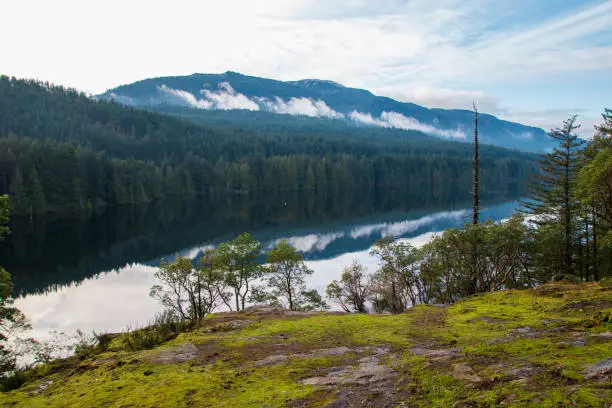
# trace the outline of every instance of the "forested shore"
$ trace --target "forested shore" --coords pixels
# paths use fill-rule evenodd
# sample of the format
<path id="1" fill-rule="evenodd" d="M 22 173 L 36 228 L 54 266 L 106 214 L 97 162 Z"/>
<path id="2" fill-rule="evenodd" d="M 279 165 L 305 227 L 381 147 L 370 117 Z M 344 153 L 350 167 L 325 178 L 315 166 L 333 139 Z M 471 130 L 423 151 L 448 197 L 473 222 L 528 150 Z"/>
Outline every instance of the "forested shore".
<path id="1" fill-rule="evenodd" d="M 384 190 L 434 197 L 459 195 L 470 188 L 472 159 L 470 144 L 433 138 L 414 131 L 400 131 L 371 128 L 354 128 L 349 134 L 330 123 L 310 130 L 303 127 L 247 128 L 207 127 L 176 118 L 127 107 L 111 102 L 95 101 L 76 91 L 35 81 L 20 80 L 3 76 L 0 80 L 0 193 L 11 194 L 13 214 L 41 215 L 50 212 L 70 213 L 108 205 L 143 203 L 166 198 L 298 191 L 333 197 L 353 189 L 364 193 Z M 481 149 L 482 190 L 492 193 L 515 195 L 522 191 L 524 181 L 537 170 L 536 155 L 484 145 Z"/>

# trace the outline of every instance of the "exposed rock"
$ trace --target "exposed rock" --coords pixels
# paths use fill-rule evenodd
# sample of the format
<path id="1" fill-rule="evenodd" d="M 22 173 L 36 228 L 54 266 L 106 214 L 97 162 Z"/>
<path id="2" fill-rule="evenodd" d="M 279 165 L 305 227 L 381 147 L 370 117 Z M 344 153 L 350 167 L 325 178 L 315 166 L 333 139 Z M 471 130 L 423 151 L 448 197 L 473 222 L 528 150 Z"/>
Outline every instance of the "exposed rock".
<path id="1" fill-rule="evenodd" d="M 586 344 L 584 339 L 582 338 L 580 338 L 568 344 L 572 345 L 570 346 L 579 347 L 584 347 L 585 345 Z"/>
<path id="2" fill-rule="evenodd" d="M 483 381 L 483 380 L 480 376 L 473 374 L 473 370 L 470 366 L 463 364 L 454 364 L 453 367 L 453 373 L 454 377 L 458 378 L 458 379 L 472 383 L 479 383 Z"/>
<path id="3" fill-rule="evenodd" d="M 596 309 L 603 309 L 612 308 L 612 301 L 604 300 L 582 300 L 584 301 L 575 302 L 566 304 L 561 310 L 570 310 L 575 309 L 573 310 Z"/>
<path id="4" fill-rule="evenodd" d="M 585 374 L 586 379 L 593 379 L 608 382 L 612 381 L 612 358 L 608 358 L 592 365 L 586 369 Z"/>
<path id="5" fill-rule="evenodd" d="M 537 334 L 536 330 L 529 326 L 522 326 L 524 327 L 520 327 L 513 330 L 513 334 L 523 337 L 532 338 L 536 338 Z"/>
<path id="6" fill-rule="evenodd" d="M 256 367 L 263 366 L 279 364 L 283 362 L 287 361 L 288 357 L 287 355 L 270 355 L 272 356 L 268 356 L 263 359 L 256 361 L 254 364 Z"/>
<path id="7" fill-rule="evenodd" d="M 380 363 L 379 357 L 374 356 L 370 356 L 360 359 L 358 367 L 350 366 L 342 366 L 329 369 L 326 376 L 312 377 L 301 381 L 304 385 L 325 386 L 335 386 L 339 384 L 346 385 L 357 385 L 368 386 L 379 385 L 387 383 L 397 376 L 397 373 L 391 368 Z"/>
<path id="8" fill-rule="evenodd" d="M 491 324 L 504 324 L 508 322 L 508 320 L 501 319 L 489 317 L 490 316 L 486 316 L 482 315 L 484 316 L 479 316 L 475 318 L 468 320 L 468 323 L 477 322 L 485 322 Z"/>
<path id="9" fill-rule="evenodd" d="M 289 358 L 317 358 L 343 355 L 350 352 L 362 353 L 365 352 L 373 352 L 376 356 L 388 353 L 390 349 L 388 346 L 378 346 L 376 347 L 362 347 L 354 349 L 344 347 L 340 347 L 324 349 L 317 349 L 306 353 L 286 354 L 272 355 L 257 361 L 253 364 L 256 366 L 261 366 L 278 364 L 284 362 Z"/>
<path id="10" fill-rule="evenodd" d="M 180 363 L 192 360 L 198 356 L 199 352 L 198 348 L 191 343 L 188 342 L 183 344 L 162 349 L 150 355 L 149 358 L 153 363 L 164 364 L 173 364 Z"/>
<path id="11" fill-rule="evenodd" d="M 438 360 L 451 359 L 457 357 L 461 355 L 462 349 L 460 348 L 436 349 L 430 349 L 423 347 L 416 346 L 411 349 L 412 354 L 428 357 L 434 360 Z"/>
<path id="12" fill-rule="evenodd" d="M 253 322 L 251 320 L 243 319 L 238 320 L 234 320 L 222 323 L 205 329 L 204 332 L 207 333 L 211 333 L 229 331 L 237 330 L 242 328 Z"/>
<path id="13" fill-rule="evenodd" d="M 53 380 L 47 380 L 37 385 L 35 389 L 27 393 L 30 395 L 35 395 L 44 393 L 54 382 Z"/>
<path id="14" fill-rule="evenodd" d="M 244 311 L 245 313 L 256 314 L 262 314 L 275 312 L 282 311 L 282 309 L 280 308 L 268 305 L 253 305 L 255 306 L 250 306 L 245 308 Z"/>
<path id="15" fill-rule="evenodd" d="M 590 334 L 590 336 L 595 337 L 597 337 L 604 340 L 612 340 L 612 332 L 604 332 L 602 333 L 594 333 Z"/>
<path id="16" fill-rule="evenodd" d="M 539 374 L 542 370 L 542 369 L 538 367 L 534 367 L 530 365 L 519 367 L 508 370 L 506 374 L 512 378 L 519 379 L 527 379 L 531 377 Z"/>

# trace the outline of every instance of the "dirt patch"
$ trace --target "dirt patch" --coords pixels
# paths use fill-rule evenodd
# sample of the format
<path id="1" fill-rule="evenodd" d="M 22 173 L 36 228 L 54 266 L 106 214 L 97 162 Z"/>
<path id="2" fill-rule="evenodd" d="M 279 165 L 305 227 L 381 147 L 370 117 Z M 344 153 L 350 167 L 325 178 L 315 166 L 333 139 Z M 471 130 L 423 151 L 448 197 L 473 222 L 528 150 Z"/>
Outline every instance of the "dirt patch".
<path id="1" fill-rule="evenodd" d="M 193 344 L 188 342 L 183 344 L 162 349 L 150 355 L 149 358 L 151 362 L 159 364 L 178 364 L 196 359 L 199 355 L 199 349 Z"/>

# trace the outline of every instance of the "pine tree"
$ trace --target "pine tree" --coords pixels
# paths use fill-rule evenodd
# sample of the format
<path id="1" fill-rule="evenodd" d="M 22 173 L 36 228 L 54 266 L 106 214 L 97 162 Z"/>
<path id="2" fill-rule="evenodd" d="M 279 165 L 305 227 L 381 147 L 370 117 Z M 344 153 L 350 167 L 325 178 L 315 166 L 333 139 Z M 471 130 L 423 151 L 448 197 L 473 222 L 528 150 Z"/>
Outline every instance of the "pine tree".
<path id="1" fill-rule="evenodd" d="M 12 178 L 10 187 L 12 208 L 13 213 L 22 215 L 29 213 L 29 204 L 26 189 L 24 184 L 24 180 L 23 175 L 19 167 L 16 167 Z"/>
<path id="2" fill-rule="evenodd" d="M 540 161 L 541 167 L 541 173 L 536 176 L 531 185 L 531 192 L 527 200 L 521 201 L 524 212 L 535 216 L 535 222 L 539 225 L 558 226 L 561 250 L 559 262 L 560 272 L 564 274 L 574 274 L 572 249 L 574 238 L 575 212 L 576 204 L 574 196 L 574 191 L 579 149 L 584 143 L 574 132 L 580 127 L 576 123 L 576 116 L 573 116 L 564 122 L 564 127 L 552 131 L 548 134 L 560 143 L 552 152 L 545 154 Z"/>
<path id="3" fill-rule="evenodd" d="M 40 182 L 36 168 L 32 168 L 30 175 L 30 181 L 29 185 L 30 189 L 29 195 L 30 195 L 31 210 L 33 215 L 41 215 L 47 213 L 47 205 L 45 196 L 43 188 Z"/>

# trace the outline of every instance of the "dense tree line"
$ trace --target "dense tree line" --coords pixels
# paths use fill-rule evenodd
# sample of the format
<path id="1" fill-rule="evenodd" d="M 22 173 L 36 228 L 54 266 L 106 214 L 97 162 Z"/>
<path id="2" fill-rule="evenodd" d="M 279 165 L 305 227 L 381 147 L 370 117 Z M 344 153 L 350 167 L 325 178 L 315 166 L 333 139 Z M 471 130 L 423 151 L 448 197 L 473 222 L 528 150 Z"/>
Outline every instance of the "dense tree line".
<path id="1" fill-rule="evenodd" d="M 559 143 L 553 151 L 542 156 L 540 172 L 534 177 L 529 198 L 523 202 L 522 213 L 529 215 L 527 220 L 519 213 L 507 221 L 466 224 L 463 228 L 447 230 L 419 249 L 388 236 L 377 242 L 371 251 L 380 261 L 380 269 L 368 277 L 361 265 L 355 264 L 345 269 L 340 280 L 332 282 L 327 289 L 327 296 L 346 311 L 363 313 L 366 301 L 370 301 L 375 311 L 397 313 L 417 304 L 449 303 L 474 294 L 505 289 L 532 287 L 553 280 L 590 281 L 612 276 L 612 111 L 605 110 L 602 125 L 597 127 L 595 136 L 586 144 L 575 135 L 576 118 L 572 117 L 549 135 Z"/>
<path id="2" fill-rule="evenodd" d="M 411 193 L 439 195 L 445 190 L 453 194 L 468 188 L 470 181 L 471 150 L 469 144 L 440 140 L 419 133 L 378 129 L 353 129 L 349 134 L 332 123 L 311 128 L 277 125 L 273 129 L 242 126 L 212 128 L 171 117 L 126 107 L 110 102 L 93 100 L 75 91 L 43 83 L 0 77 L 0 192 L 12 194 L 14 214 L 41 214 L 51 211 L 74 211 L 110 204 L 143 203 L 166 197 L 223 194 L 244 194 L 256 192 L 305 191 L 333 196 L 348 190 L 409 189 Z M 481 147 L 482 189 L 491 192 L 518 194 L 522 180 L 535 169 L 532 155 L 488 146 Z"/>

